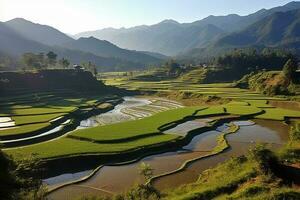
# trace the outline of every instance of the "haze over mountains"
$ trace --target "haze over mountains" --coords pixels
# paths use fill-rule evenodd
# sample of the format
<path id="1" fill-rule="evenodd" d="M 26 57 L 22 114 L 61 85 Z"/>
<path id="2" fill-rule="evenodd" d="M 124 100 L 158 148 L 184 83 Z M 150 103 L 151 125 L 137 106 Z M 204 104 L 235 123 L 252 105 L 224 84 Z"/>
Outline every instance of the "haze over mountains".
<path id="1" fill-rule="evenodd" d="M 265 9 L 260 10 L 252 14 L 245 16 L 241 16 L 234 14 L 223 16 L 209 16 L 201 20 L 190 23 L 179 23 L 173 20 L 166 20 L 157 24 L 149 26 L 144 25 L 126 29 L 127 28 L 116 29 L 110 28 L 76 34 L 75 37 L 86 37 L 93 36 L 99 39 L 107 40 L 123 48 L 157 52 L 167 55 L 174 56 L 182 52 L 195 48 L 203 48 L 220 38 L 220 37 L 233 32 L 242 30 L 243 29 L 257 21 L 262 19 L 276 12 L 283 12 L 300 8 L 300 2 L 292 2 L 285 5 L 267 10 Z"/>
<path id="2" fill-rule="evenodd" d="M 166 57 L 162 54 L 170 55 L 179 58 L 189 59 L 200 58 L 218 55 L 226 50 L 237 48 L 254 47 L 272 47 L 300 49 L 300 2 L 292 2 L 288 4 L 268 10 L 264 9 L 246 16 L 241 16 L 234 14 L 223 16 L 210 16 L 204 19 L 190 23 L 179 23 L 173 20 L 165 20 L 157 24 L 149 26 L 144 25 L 126 29 L 125 28 L 117 29 L 109 28 L 100 30 L 81 33 L 77 34 L 75 39 L 50 26 L 37 24 L 21 18 L 17 18 L 6 22 L 0 22 L 0 52 L 19 57 L 24 53 L 29 52 L 37 53 L 44 52 L 53 51 L 58 54 L 59 58 L 64 57 L 68 59 L 73 63 L 80 63 L 84 61 L 90 61 L 96 64 L 101 71 L 127 70 L 134 69 L 142 69 L 149 66 L 161 64 Z"/>
<path id="3" fill-rule="evenodd" d="M 54 51 L 60 57 L 64 57 L 70 59 L 72 63 L 80 63 L 84 61 L 90 61 L 103 68 L 98 70 L 109 70 L 136 69 L 143 68 L 150 65 L 155 65 L 160 63 L 161 59 L 144 53 L 135 51 L 122 49 L 111 43 L 93 38 L 81 38 L 77 40 L 72 38 L 52 27 L 44 25 L 36 24 L 21 18 L 17 18 L 4 23 L 0 22 L 0 51 L 13 56 L 20 56 L 24 53 L 29 52 L 38 53 L 43 52 Z"/>

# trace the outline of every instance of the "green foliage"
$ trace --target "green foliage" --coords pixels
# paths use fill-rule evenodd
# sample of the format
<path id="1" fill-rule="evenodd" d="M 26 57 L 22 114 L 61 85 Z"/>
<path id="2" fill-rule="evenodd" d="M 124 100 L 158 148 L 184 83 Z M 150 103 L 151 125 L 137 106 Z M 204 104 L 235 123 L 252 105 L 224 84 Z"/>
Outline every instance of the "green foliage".
<path id="1" fill-rule="evenodd" d="M 45 190 L 41 185 L 41 181 L 37 178 L 37 175 L 40 171 L 38 167 L 39 163 L 36 159 L 32 158 L 28 158 L 24 157 L 19 163 L 14 162 L 12 159 L 0 150 L 0 193 L 1 199 L 10 200 L 32 200 L 30 199 L 40 200 L 44 199 L 45 195 Z"/>
<path id="2" fill-rule="evenodd" d="M 57 54 L 55 54 L 55 53 L 51 51 L 46 54 L 47 58 L 48 64 L 54 66 L 56 64 Z"/>
<path id="3" fill-rule="evenodd" d="M 46 68 L 46 62 L 43 53 L 38 54 L 30 53 L 26 53 L 22 55 L 21 61 L 25 66 L 28 69 L 34 69 L 38 70 Z"/>
<path id="4" fill-rule="evenodd" d="M 98 73 L 96 65 L 91 62 L 82 62 L 82 66 L 86 69 L 85 70 L 89 71 L 95 76 L 97 76 L 97 72 Z"/>
<path id="5" fill-rule="evenodd" d="M 226 162 L 216 167 L 217 168 L 207 170 L 202 173 L 197 182 L 183 186 L 167 193 L 162 195 L 164 199 L 169 200 L 197 200 L 201 200 L 212 199 L 223 193 L 229 193 L 235 189 L 239 185 L 247 181 L 255 175 L 255 171 L 253 171 L 252 164 L 248 162 L 244 156 L 239 158 L 231 158 Z"/>
<path id="6" fill-rule="evenodd" d="M 69 68 L 70 64 L 69 60 L 68 60 L 64 58 L 63 58 L 58 61 L 58 62 L 60 66 L 64 69 L 65 69 Z"/>
<path id="7" fill-rule="evenodd" d="M 139 167 L 139 174 L 143 175 L 146 181 L 147 181 L 152 178 L 153 174 L 153 170 L 149 164 L 142 162 L 140 166 Z"/>
<path id="8" fill-rule="evenodd" d="M 259 144 L 254 147 L 250 148 L 249 153 L 249 158 L 254 164 L 257 171 L 263 174 L 273 174 L 275 168 L 276 169 L 278 166 L 278 162 L 277 158 L 272 151 L 271 151 L 264 146 L 266 145 L 261 145 Z"/>
<path id="9" fill-rule="evenodd" d="M 15 59 L 12 57 L 4 53 L 0 52 L 0 71 L 7 71 L 12 69 L 16 69 L 18 67 L 18 63 L 17 63 L 16 59 Z"/>
<path id="10" fill-rule="evenodd" d="M 124 194 L 122 195 L 118 195 L 113 199 L 116 200 L 159 200 L 160 198 L 160 192 L 157 190 L 152 186 L 148 184 L 146 185 L 139 185 L 136 187 L 130 190 Z"/>
<path id="11" fill-rule="evenodd" d="M 256 72 L 262 70 L 279 70 L 287 60 L 293 57 L 289 52 L 279 51 L 266 51 L 258 52 L 254 49 L 240 49 L 228 53 L 222 56 L 218 57 L 214 59 L 212 65 L 219 69 L 215 71 L 211 80 L 221 80 L 228 81 L 239 80 L 243 76 L 252 72 Z"/>
<path id="12" fill-rule="evenodd" d="M 282 71 L 285 77 L 291 80 L 293 80 L 295 78 L 295 74 L 297 69 L 297 65 L 295 61 L 293 60 L 295 59 L 289 59 L 285 64 L 283 67 Z"/>

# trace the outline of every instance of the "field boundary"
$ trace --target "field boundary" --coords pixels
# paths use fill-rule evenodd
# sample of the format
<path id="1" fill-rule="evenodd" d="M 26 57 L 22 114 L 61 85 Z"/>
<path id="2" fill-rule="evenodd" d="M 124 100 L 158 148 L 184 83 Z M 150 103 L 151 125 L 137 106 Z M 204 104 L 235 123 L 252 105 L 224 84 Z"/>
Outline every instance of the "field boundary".
<path id="1" fill-rule="evenodd" d="M 184 170 L 191 164 L 196 161 L 206 158 L 218 155 L 219 154 L 220 154 L 226 150 L 230 147 L 226 138 L 227 135 L 230 134 L 237 132 L 239 130 L 239 126 L 237 125 L 231 124 L 231 127 L 233 127 L 233 129 L 223 133 L 221 136 L 219 142 L 218 140 L 218 144 L 213 151 L 214 152 L 203 156 L 197 157 L 186 161 L 177 169 L 172 171 L 157 175 L 153 177 L 147 182 L 144 184 L 150 184 L 157 179 L 174 174 L 180 172 Z M 219 149 L 220 148 L 222 149 Z"/>
<path id="2" fill-rule="evenodd" d="M 193 130 L 188 133 L 187 136 L 180 139 L 176 139 L 172 142 L 176 142 L 178 144 L 171 145 L 171 149 L 167 149 L 157 151 L 153 151 L 148 153 L 143 154 L 137 158 L 127 161 L 116 163 L 109 163 L 100 165 L 88 175 L 80 179 L 65 183 L 57 186 L 47 191 L 47 195 L 57 190 L 66 186 L 67 186 L 84 182 L 88 180 L 96 174 L 102 167 L 109 166 L 120 166 L 130 164 L 137 162 L 146 157 L 162 153 L 165 153 L 177 150 L 183 145 L 189 143 L 191 139 L 192 140 L 194 136 L 202 134 L 202 133 L 207 131 L 212 130 L 221 124 L 228 122 L 234 119 L 239 118 L 237 117 L 232 117 L 234 118 L 221 119 L 219 120 L 211 126 L 208 126 L 196 129 Z M 225 133 L 224 135 L 224 139 L 227 145 L 227 147 L 220 152 L 217 153 L 219 153 L 223 152 L 225 150 L 229 147 L 226 139 L 225 138 Z M 115 154 L 120 154 L 121 153 L 121 157 L 127 157 L 125 152 L 125 155 L 124 152 L 120 152 Z M 168 141 L 160 145 L 170 145 L 170 140 L 169 143 Z M 203 157 L 199 158 L 192 159 L 192 161 L 195 161 L 201 159 Z M 238 125 L 237 128 L 232 131 L 233 132 L 239 131 L 238 130 Z M 196 134 L 197 131 L 201 131 L 201 133 Z M 59 158 L 62 159 L 67 159 L 67 157 L 63 157 L 65 158 Z M 227 132 L 226 135 L 231 133 L 232 132 Z M 209 155 L 209 156 L 213 156 L 217 154 L 211 154 L 213 155 Z M 154 146 L 152 144 L 150 148 Z M 94 156 L 98 156 L 95 153 Z M 99 156 L 101 156 L 101 154 L 98 155 Z M 110 156 L 111 154 L 107 155 Z M 149 147 L 148 150 L 149 152 Z M 88 156 L 90 155 L 85 155 Z M 190 163 L 185 163 L 188 164 Z"/>

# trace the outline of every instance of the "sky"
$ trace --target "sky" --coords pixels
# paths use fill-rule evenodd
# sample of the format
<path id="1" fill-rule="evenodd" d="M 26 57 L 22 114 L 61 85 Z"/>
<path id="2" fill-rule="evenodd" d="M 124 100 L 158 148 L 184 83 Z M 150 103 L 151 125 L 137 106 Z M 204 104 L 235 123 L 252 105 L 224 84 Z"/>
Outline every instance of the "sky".
<path id="1" fill-rule="evenodd" d="M 247 15 L 263 8 L 267 9 L 277 6 L 284 5 L 292 0 L 50 0 L 0 0 L 0 21 L 6 21 L 18 17 L 24 18 L 33 22 L 52 26 L 66 33 L 73 34 L 85 31 L 94 30 L 110 27 L 118 28 L 123 27 L 130 27 L 144 24 L 149 25 L 154 24 L 166 19 L 173 19 L 179 22 L 190 22 L 202 19 L 210 15 L 225 15 L 234 13 L 241 15 Z"/>

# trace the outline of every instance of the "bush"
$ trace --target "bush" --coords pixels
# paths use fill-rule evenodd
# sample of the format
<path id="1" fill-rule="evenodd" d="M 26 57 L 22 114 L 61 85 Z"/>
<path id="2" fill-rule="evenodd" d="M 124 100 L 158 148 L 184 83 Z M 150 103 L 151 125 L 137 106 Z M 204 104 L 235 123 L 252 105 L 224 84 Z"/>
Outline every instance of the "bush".
<path id="1" fill-rule="evenodd" d="M 144 185 L 141 184 L 127 192 L 126 194 L 122 195 L 118 195 L 113 199 L 118 200 L 159 200 L 160 198 L 160 194 L 158 190 L 157 190 L 152 186 L 150 184 Z"/>
<path id="2" fill-rule="evenodd" d="M 24 160 L 20 163 L 16 163 L 8 156 L 0 150 L 0 195 L 1 199 L 10 200 L 26 200 L 26 199 L 30 200 L 32 199 L 36 200 L 40 200 L 44 199 L 45 194 L 45 190 L 41 185 L 41 180 L 34 178 L 32 178 L 32 174 L 36 173 L 36 162 L 31 159 Z"/>
<path id="3" fill-rule="evenodd" d="M 248 156 L 250 160 L 254 161 L 256 170 L 262 174 L 266 175 L 270 175 L 274 174 L 276 168 L 277 170 L 278 166 L 278 160 L 277 158 L 271 150 L 267 149 L 265 145 L 264 145 L 259 144 L 252 148 L 251 148 L 249 152 L 249 156 Z"/>

